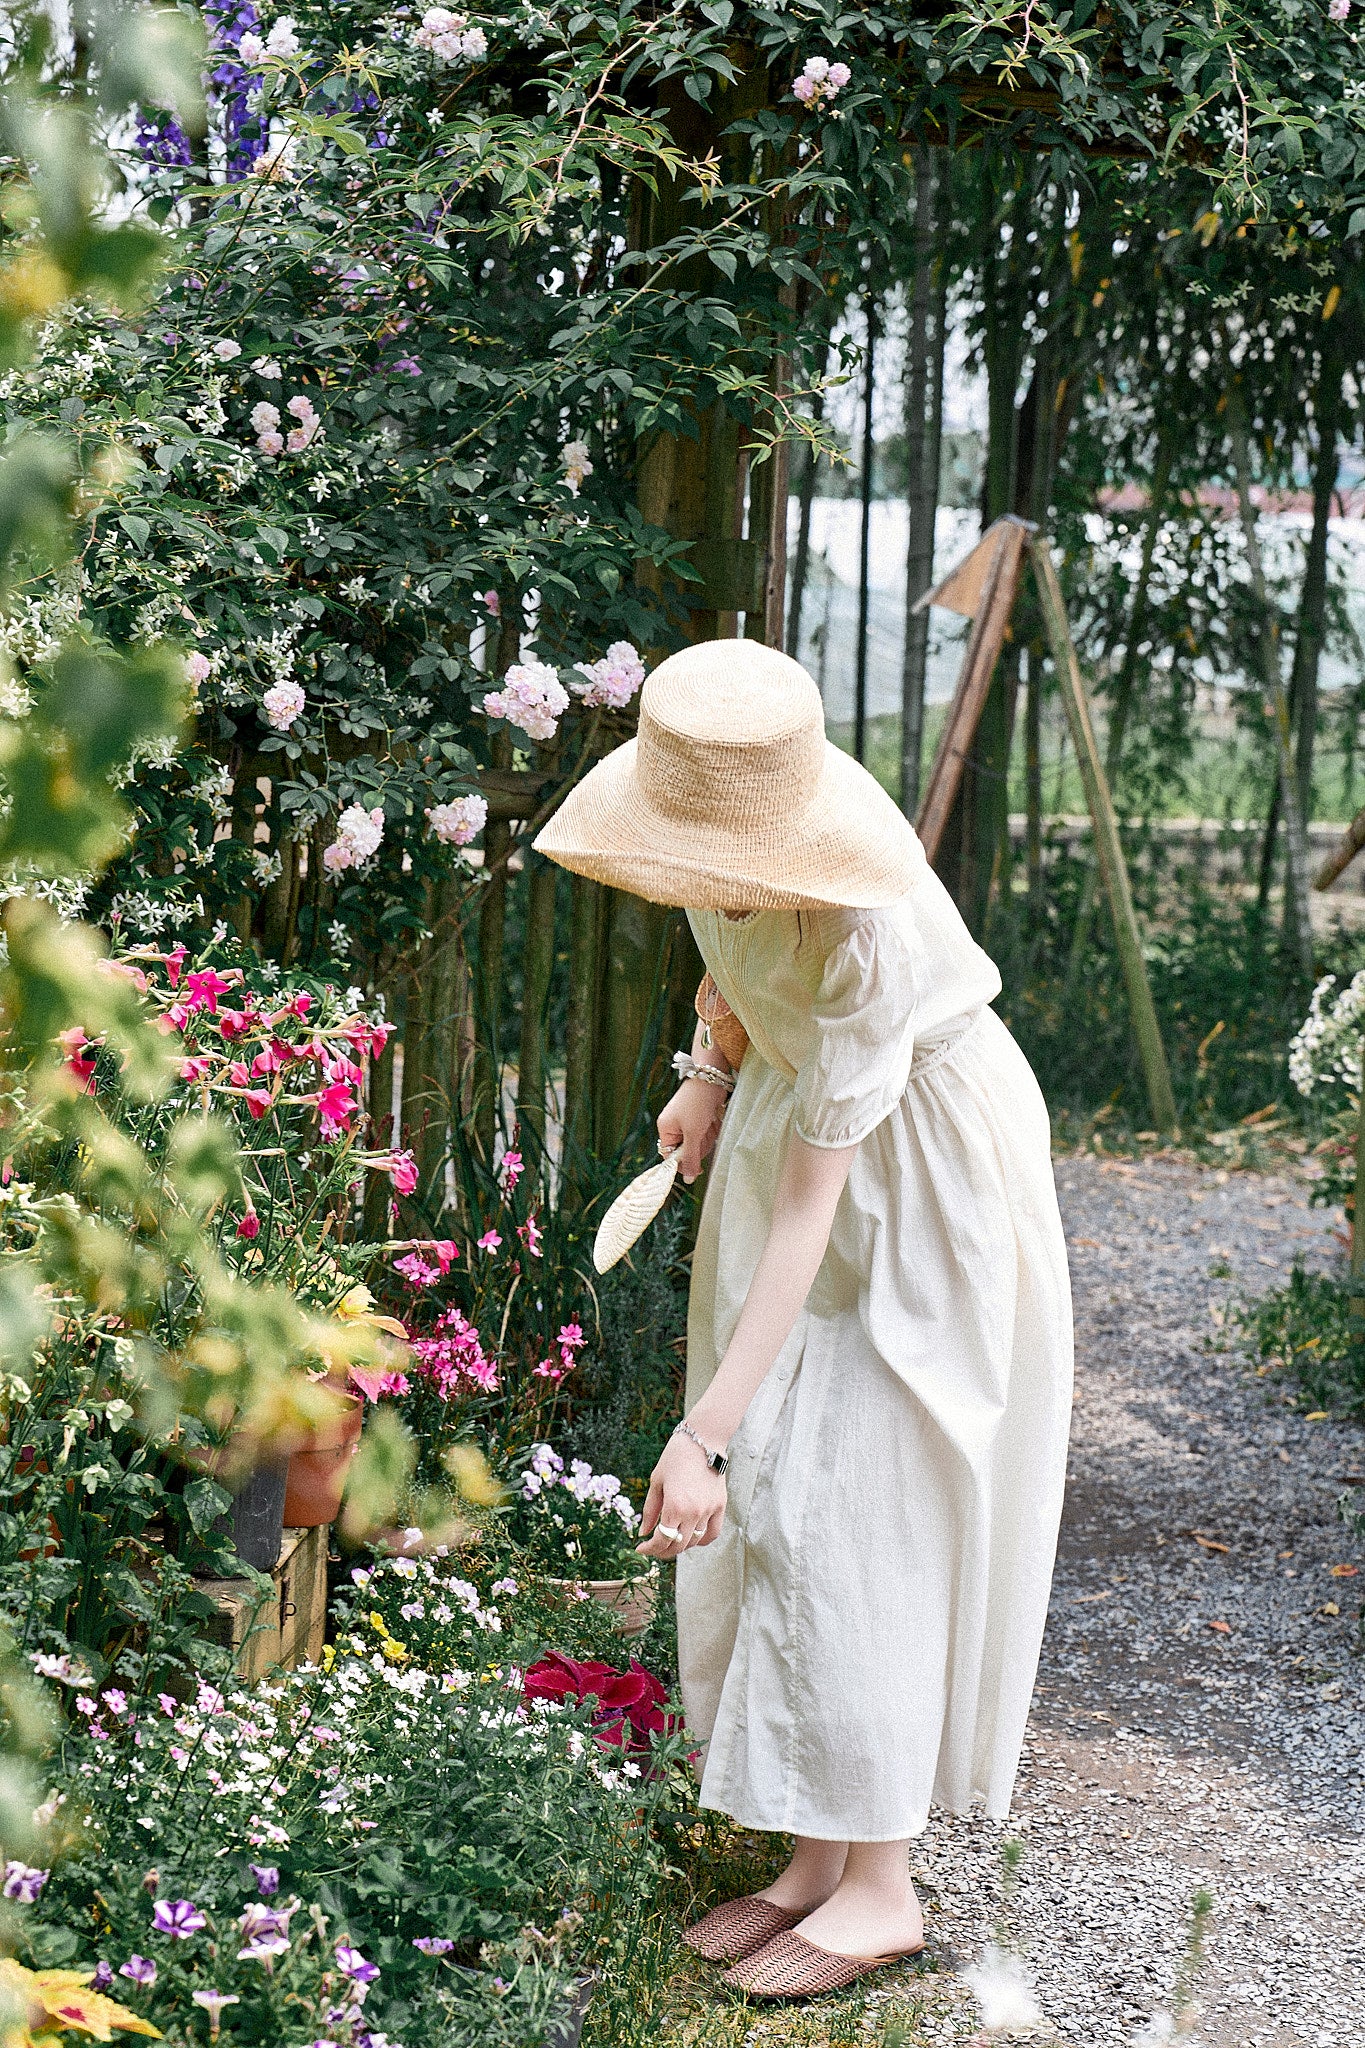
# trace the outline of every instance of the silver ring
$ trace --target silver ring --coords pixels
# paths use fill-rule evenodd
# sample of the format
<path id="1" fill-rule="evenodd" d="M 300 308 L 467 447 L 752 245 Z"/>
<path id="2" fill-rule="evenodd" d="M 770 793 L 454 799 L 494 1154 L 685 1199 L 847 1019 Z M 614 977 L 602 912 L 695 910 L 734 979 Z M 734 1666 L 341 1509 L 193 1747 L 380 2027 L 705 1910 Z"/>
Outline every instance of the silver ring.
<path id="1" fill-rule="evenodd" d="M 700 1525 L 693 1530 L 693 1538 L 698 1539 L 705 1535 L 706 1531 L 707 1525 Z"/>
<path id="2" fill-rule="evenodd" d="M 673 1542 L 681 1543 L 683 1539 L 681 1530 L 661 1523 L 656 1526 L 656 1533 Z"/>

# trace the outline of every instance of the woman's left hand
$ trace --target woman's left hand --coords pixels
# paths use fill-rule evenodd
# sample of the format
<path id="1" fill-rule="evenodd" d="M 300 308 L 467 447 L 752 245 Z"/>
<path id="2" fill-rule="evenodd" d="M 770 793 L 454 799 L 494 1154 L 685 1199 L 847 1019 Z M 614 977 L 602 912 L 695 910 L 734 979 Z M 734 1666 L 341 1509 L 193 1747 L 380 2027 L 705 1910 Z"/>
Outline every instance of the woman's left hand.
<path id="1" fill-rule="evenodd" d="M 726 1504 L 725 1477 L 710 1470 L 699 1447 L 683 1436 L 671 1438 L 653 1471 L 641 1523 L 642 1541 L 635 1546 L 640 1554 L 659 1559 L 673 1558 L 689 1549 L 712 1543 L 722 1530 Z"/>

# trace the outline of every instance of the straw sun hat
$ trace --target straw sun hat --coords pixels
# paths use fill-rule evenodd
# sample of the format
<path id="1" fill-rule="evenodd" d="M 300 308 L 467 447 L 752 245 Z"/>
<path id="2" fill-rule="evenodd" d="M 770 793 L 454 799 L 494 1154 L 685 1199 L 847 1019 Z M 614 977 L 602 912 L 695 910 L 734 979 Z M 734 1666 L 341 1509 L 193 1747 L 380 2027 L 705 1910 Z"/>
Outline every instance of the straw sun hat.
<path id="1" fill-rule="evenodd" d="M 535 840 L 536 849 L 572 871 L 657 902 L 689 908 L 737 911 L 828 904 L 873 909 L 905 895 L 923 866 L 923 853 L 908 821 L 867 771 L 826 740 L 820 694 L 806 671 L 790 657 L 755 642 L 736 639 L 701 642 L 665 660 L 646 680 L 641 695 L 637 737 L 613 751 L 574 789 Z"/>

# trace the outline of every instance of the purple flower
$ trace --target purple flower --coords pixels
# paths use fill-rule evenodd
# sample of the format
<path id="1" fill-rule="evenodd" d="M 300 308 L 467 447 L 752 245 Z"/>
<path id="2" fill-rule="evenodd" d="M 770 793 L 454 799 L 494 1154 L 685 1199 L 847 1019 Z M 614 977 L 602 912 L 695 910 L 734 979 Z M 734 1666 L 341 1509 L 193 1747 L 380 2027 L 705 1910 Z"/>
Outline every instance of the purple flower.
<path id="1" fill-rule="evenodd" d="M 50 1875 L 49 1871 L 28 1866 L 18 1860 L 11 1860 L 5 1864 L 2 1890 L 4 1897 L 22 1904 L 35 1903 Z"/>
<path id="2" fill-rule="evenodd" d="M 394 360 L 391 366 L 392 371 L 396 373 L 400 372 L 413 377 L 420 377 L 423 373 L 420 363 L 411 356 L 403 356 Z"/>
<path id="3" fill-rule="evenodd" d="M 366 1960 L 359 1950 L 343 1942 L 337 1945 L 335 1952 L 337 1964 L 341 1971 L 357 1983 L 368 1984 L 379 1976 L 378 1966 Z"/>
<path id="4" fill-rule="evenodd" d="M 127 1706 L 127 1694 L 119 1688 L 110 1688 L 102 1693 L 101 1698 L 113 1714 L 118 1715 L 123 1713 Z"/>
<path id="5" fill-rule="evenodd" d="M 429 1957 L 444 1954 L 450 1952 L 456 1946 L 452 1938 L 421 1937 L 413 1939 L 412 1946 Z"/>
<path id="6" fill-rule="evenodd" d="M 266 1961 L 287 1951 L 289 1947 L 289 1921 L 297 1906 L 280 1909 L 269 1908 L 257 1901 L 250 1901 L 239 1920 L 246 1944 L 238 1953 L 238 1960 Z"/>
<path id="7" fill-rule="evenodd" d="M 95 1969 L 91 1982 L 91 1988 L 98 1992 L 106 1992 L 114 1985 L 114 1974 L 111 1966 L 106 1960 L 100 1960 Z"/>
<path id="8" fill-rule="evenodd" d="M 120 1967 L 119 1974 L 144 1987 L 149 1987 L 155 1983 L 157 1978 L 157 1966 L 155 1962 L 140 1955 L 134 1954 Z"/>
<path id="9" fill-rule="evenodd" d="M 258 1890 L 263 1898 L 274 1895 L 279 1890 L 280 1876 L 278 1868 L 270 1866 L 257 1866 L 253 1864 L 248 1866 L 257 1884 Z"/>
<path id="10" fill-rule="evenodd" d="M 175 1901 L 159 1901 L 154 1907 L 153 1930 L 174 1939 L 184 1939 L 204 1929 L 207 1923 L 205 1917 L 190 1900 L 182 1899 Z"/>

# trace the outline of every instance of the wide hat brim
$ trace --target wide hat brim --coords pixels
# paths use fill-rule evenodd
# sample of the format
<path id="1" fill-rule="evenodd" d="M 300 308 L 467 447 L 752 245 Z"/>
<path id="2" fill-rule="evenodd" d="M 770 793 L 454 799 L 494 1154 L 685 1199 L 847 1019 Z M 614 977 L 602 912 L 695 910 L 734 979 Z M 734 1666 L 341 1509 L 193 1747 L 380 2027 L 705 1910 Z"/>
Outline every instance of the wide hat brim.
<path id="1" fill-rule="evenodd" d="M 729 830 L 708 820 L 689 821 L 662 811 L 651 801 L 637 773 L 638 741 L 630 740 L 606 756 L 570 793 L 533 842 L 537 851 L 574 872 L 658 903 L 692 909 L 741 910 L 834 904 L 857 908 L 880 908 L 904 897 L 924 867 L 924 854 L 911 824 L 867 770 L 828 741 L 816 789 L 797 815 L 783 814 L 779 804 L 760 829 Z"/>

